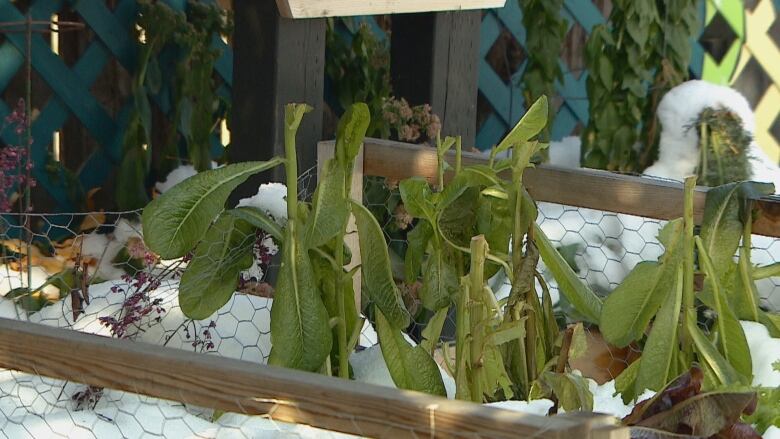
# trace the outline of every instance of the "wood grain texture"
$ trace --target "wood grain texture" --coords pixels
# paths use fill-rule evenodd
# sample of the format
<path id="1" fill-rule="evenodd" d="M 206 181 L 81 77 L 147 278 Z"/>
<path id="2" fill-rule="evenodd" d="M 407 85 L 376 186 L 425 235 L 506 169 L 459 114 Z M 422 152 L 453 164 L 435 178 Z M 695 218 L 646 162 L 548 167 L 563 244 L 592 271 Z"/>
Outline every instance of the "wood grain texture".
<path id="1" fill-rule="evenodd" d="M 344 16 L 390 14 L 478 9 L 503 8 L 507 0 L 427 0 L 423 1 L 417 0 L 276 0 L 279 11 L 283 17 L 292 18 L 312 18 Z"/>
<path id="2" fill-rule="evenodd" d="M 331 430 L 373 437 L 469 437 L 504 438 L 526 437 L 553 438 L 589 438 L 591 428 L 606 429 L 602 415 L 551 418 L 528 415 L 457 401 L 452 401 L 420 393 L 381 387 L 309 373 L 259 365 L 254 363 L 172 349 L 131 341 L 104 337 L 8 319 L 0 319 L 0 367 L 102 387 L 113 388 L 220 410 L 267 416 L 274 420 L 300 423 Z M 624 428 L 610 427 L 620 433 Z"/>
<path id="3" fill-rule="evenodd" d="M 534 200 L 665 220 L 681 217 L 683 213 L 683 187 L 681 183 L 636 176 L 622 175 L 600 170 L 562 168 L 546 165 L 526 170 L 524 181 Z M 385 140 L 367 139 L 365 145 L 364 175 L 383 176 L 396 181 L 418 175 L 432 182 L 436 178 L 437 166 L 435 149 Z M 776 237 L 780 237 L 780 200 L 776 198 L 763 198 L 755 204 L 761 213 L 753 228 L 755 234 Z M 694 214 L 697 225 L 701 223 L 708 187 L 697 187 L 694 202 Z M 488 163 L 483 155 L 463 152 L 463 164 Z M 451 153 L 447 159 L 454 162 L 454 157 Z"/>

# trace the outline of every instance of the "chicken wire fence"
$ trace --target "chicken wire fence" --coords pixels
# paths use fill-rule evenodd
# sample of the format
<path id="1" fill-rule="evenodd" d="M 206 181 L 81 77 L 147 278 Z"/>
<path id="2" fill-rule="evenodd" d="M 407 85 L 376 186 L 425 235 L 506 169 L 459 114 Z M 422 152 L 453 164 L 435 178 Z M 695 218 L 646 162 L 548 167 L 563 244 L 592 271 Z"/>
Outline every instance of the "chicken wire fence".
<path id="1" fill-rule="evenodd" d="M 3 264 L 0 268 L 0 317 L 23 320 L 44 325 L 244 360 L 258 364 L 265 363 L 270 352 L 270 313 L 272 302 L 266 274 L 273 271 L 275 246 L 265 235 L 253 233 L 238 237 L 215 237 L 215 243 L 230 239 L 253 247 L 254 265 L 240 274 L 239 291 L 215 314 L 202 322 L 185 318 L 178 304 L 178 288 L 184 268 L 196 260 L 159 261 L 143 247 L 140 212 L 55 215 L 5 215 L 0 225 L 0 237 L 3 243 Z M 249 416 L 238 413 L 219 413 L 186 404 L 7 370 L 0 371 L 0 438 L 115 438 L 175 438 L 338 437 L 342 434 L 272 420 L 270 416 Z M 603 296 L 616 286 L 637 262 L 656 259 L 663 251 L 655 237 L 665 222 L 638 217 L 540 202 L 538 222 L 587 283 Z M 363 200 L 384 227 L 394 267 L 401 263 L 411 219 L 404 213 L 397 191 L 380 178 L 366 177 Z M 580 365 L 584 374 L 602 382 L 613 378 L 638 356 L 636 349 L 613 350 L 603 345 L 589 364 Z M 387 372 L 355 367 L 358 363 L 373 364 L 380 354 L 374 329 L 366 322 L 352 361 L 356 379 L 373 384 L 387 382 Z M 416 286 L 398 282 L 406 303 L 417 321 L 408 332 L 414 340 L 428 317 L 416 299 Z M 774 239 L 754 236 L 753 262 L 763 264 L 780 260 L 780 246 Z M 780 310 L 780 293 L 775 280 L 765 279 L 758 283 L 764 308 Z M 315 186 L 314 169 L 301 175 L 299 198 L 309 199 Z M 499 275 L 491 279 L 491 286 L 499 297 L 508 293 L 506 280 Z M 453 340 L 455 315 L 450 316 L 443 332 L 443 343 Z M 567 307 L 551 280 L 550 289 L 560 315 Z M 398 426 L 388 416 L 388 435 L 414 435 Z M 333 413 L 353 424 L 357 433 L 361 422 L 347 413 Z M 588 348 L 598 351 L 598 337 L 595 328 L 586 334 L 596 343 Z M 444 371 L 446 362 L 441 352 L 437 359 Z"/>

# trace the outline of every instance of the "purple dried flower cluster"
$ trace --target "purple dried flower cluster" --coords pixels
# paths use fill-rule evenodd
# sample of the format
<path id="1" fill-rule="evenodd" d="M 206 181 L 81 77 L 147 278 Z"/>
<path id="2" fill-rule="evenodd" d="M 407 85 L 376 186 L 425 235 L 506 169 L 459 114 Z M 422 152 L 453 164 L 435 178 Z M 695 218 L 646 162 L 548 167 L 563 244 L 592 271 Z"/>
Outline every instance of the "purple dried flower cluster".
<path id="1" fill-rule="evenodd" d="M 385 121 L 397 135 L 398 140 L 407 142 L 422 143 L 436 139 L 441 130 L 441 122 L 439 117 L 432 112 L 432 107 L 428 104 L 411 107 L 407 101 L 403 98 L 399 100 L 395 98 L 386 99 L 383 105 L 383 117 Z"/>
<path id="2" fill-rule="evenodd" d="M 160 280 L 153 277 L 147 272 L 140 271 L 133 277 L 126 275 L 122 279 L 129 284 L 133 293 L 126 298 L 119 313 L 119 317 L 107 316 L 99 318 L 100 323 L 108 328 L 113 336 L 120 338 L 132 338 L 137 332 L 130 332 L 130 328 L 138 328 L 146 318 L 150 318 L 155 322 L 159 323 L 165 310 L 161 305 L 163 300 L 159 298 L 151 300 L 148 293 L 160 287 Z M 110 290 L 115 293 L 125 292 L 125 289 L 118 285 L 114 285 Z"/>
<path id="3" fill-rule="evenodd" d="M 35 186 L 35 180 L 27 177 L 28 171 L 32 169 L 32 162 L 28 159 L 26 145 L 8 145 L 0 150 L 0 212 L 11 212 L 13 200 L 8 195 L 13 192 L 20 194 L 24 192 L 26 188 L 31 188 Z M 4 120 L 4 124 L 0 128 L 0 132 L 8 127 L 12 127 L 16 135 L 21 137 L 25 132 L 28 122 L 24 99 L 20 99 L 16 107 Z"/>
<path id="4" fill-rule="evenodd" d="M 197 351 L 204 352 L 212 350 L 216 347 L 215 346 L 212 340 L 212 335 L 211 331 L 216 327 L 216 321 L 211 320 L 207 328 L 202 331 L 200 335 L 197 332 L 193 325 L 194 330 L 192 336 L 186 325 L 184 328 L 185 336 L 187 340 L 192 339 L 191 345 Z"/>

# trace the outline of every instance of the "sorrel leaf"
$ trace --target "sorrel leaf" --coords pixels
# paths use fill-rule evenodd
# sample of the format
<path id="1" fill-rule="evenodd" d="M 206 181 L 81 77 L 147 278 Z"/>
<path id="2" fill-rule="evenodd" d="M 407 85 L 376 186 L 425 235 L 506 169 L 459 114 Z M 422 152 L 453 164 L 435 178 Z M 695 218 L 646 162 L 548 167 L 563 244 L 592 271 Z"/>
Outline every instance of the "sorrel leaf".
<path id="1" fill-rule="evenodd" d="M 380 310 L 376 308 L 376 329 L 380 343 L 381 350 L 391 376 L 396 386 L 402 389 L 419 391 L 441 396 L 446 396 L 446 392 L 440 372 L 434 360 L 426 350 L 421 346 L 414 347 L 408 343 L 402 334 L 401 330 L 391 324 Z"/>
<path id="2" fill-rule="evenodd" d="M 184 315 L 191 319 L 200 320 L 206 319 L 227 303 L 236 290 L 239 273 L 252 265 L 253 261 L 252 249 L 255 242 L 255 230 L 250 224 L 233 216 L 223 214 L 206 233 L 205 237 L 196 247 L 193 258 L 182 275 L 179 291 L 179 304 Z"/>
<path id="3" fill-rule="evenodd" d="M 282 158 L 275 158 L 265 162 L 248 162 L 229 165 L 222 168 L 201 172 L 175 186 L 153 201 L 144 209 L 143 216 L 144 239 L 148 247 L 164 259 L 174 259 L 182 256 L 195 247 L 207 231 L 210 225 L 223 209 L 227 198 L 234 189 L 252 175 L 274 167 L 284 162 Z"/>
<path id="4" fill-rule="evenodd" d="M 397 328 L 405 328 L 409 325 L 410 317 L 404 305 L 400 292 L 393 279 L 388 251 L 383 233 L 377 221 L 368 209 L 361 204 L 352 201 L 352 212 L 355 217 L 359 236 L 359 247 L 361 251 L 363 294 L 382 311 L 392 325 Z"/>

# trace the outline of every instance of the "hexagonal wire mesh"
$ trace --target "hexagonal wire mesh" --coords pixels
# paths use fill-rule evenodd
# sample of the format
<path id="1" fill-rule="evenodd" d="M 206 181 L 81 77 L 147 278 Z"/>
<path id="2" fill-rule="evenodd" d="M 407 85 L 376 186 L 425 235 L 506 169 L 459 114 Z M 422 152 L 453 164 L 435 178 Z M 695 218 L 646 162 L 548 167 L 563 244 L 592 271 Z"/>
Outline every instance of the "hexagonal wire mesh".
<path id="1" fill-rule="evenodd" d="M 138 212 L 60 215 L 29 215 L 26 224 L 22 215 L 5 215 L 2 225 L 3 264 L 0 268 L 0 292 L 7 300 L 0 301 L 0 316 L 48 325 L 262 363 L 266 362 L 270 349 L 270 309 L 272 302 L 263 283 L 273 265 L 261 251 L 275 248 L 261 235 L 238 236 L 237 241 L 254 246 L 256 265 L 242 276 L 241 289 L 213 317 L 199 322 L 186 319 L 178 305 L 178 285 L 186 261 L 155 261 L 142 245 Z M 214 412 L 176 402 L 6 370 L 0 372 L 0 437 L 15 438 L 64 437 L 109 438 L 118 437 L 327 437 L 340 435 L 304 426 L 273 421 L 267 416 L 249 416 L 231 413 L 215 416 Z M 637 262 L 656 258 L 663 252 L 655 237 L 664 222 L 643 218 L 540 202 L 539 224 L 578 270 L 581 278 L 603 295 L 616 286 Z M 381 178 L 366 177 L 363 200 L 381 223 L 389 243 L 395 273 L 400 269 L 411 219 L 405 214 L 397 191 Z M 587 334 L 595 352 L 589 365 L 582 365 L 583 372 L 601 382 L 614 378 L 638 353 L 630 348 L 622 350 L 607 349 L 594 329 Z M 774 263 L 780 247 L 774 239 L 754 236 L 754 263 Z M 780 294 L 774 281 L 767 279 L 758 283 L 764 307 L 780 310 Z M 415 296 L 419 285 L 401 285 L 406 304 L 421 323 L 428 319 Z M 313 168 L 300 176 L 300 199 L 310 199 L 316 181 Z M 364 350 L 376 344 L 376 333 L 366 324 L 357 349 Z M 496 275 L 491 285 L 498 296 L 507 295 L 506 280 Z M 454 333 L 454 315 L 449 316 L 441 341 L 450 342 Z M 562 311 L 566 306 L 551 280 L 551 293 Z M 410 332 L 411 337 L 419 339 L 422 324 L 417 323 Z M 352 420 L 358 432 L 360 422 Z M 33 242 L 28 250 L 26 240 Z"/>

